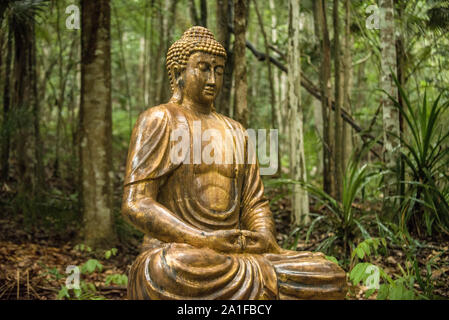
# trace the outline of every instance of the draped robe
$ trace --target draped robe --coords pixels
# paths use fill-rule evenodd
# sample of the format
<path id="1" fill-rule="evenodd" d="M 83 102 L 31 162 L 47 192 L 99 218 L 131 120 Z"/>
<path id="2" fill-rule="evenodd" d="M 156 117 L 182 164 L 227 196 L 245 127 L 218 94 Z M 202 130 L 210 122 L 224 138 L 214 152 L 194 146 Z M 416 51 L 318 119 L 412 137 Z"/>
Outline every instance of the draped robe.
<path id="1" fill-rule="evenodd" d="M 156 200 L 187 225 L 206 231 L 237 229 L 275 233 L 274 221 L 266 199 L 258 165 L 242 126 L 237 122 L 213 111 L 207 115 L 188 110 L 175 103 L 168 103 L 147 110 L 141 114 L 134 127 L 129 150 L 125 180 L 125 186 L 152 180 L 160 182 Z M 128 295 L 130 299 L 335 299 L 344 298 L 346 291 L 346 277 L 344 271 L 335 264 L 327 260 L 322 253 L 284 251 L 280 253 L 248 254 L 232 254 L 222 253 L 206 248 L 197 248 L 189 244 L 176 242 L 164 242 L 146 233 L 141 253 L 132 266 L 129 274 Z M 194 148 L 194 138 L 203 151 L 207 144 L 215 141 L 213 154 L 230 146 L 232 163 L 198 163 Z M 227 130 L 235 135 L 230 144 L 222 143 L 213 137 L 208 141 L 204 141 L 197 135 L 199 122 L 201 126 L 200 134 L 209 129 L 215 129 L 222 134 Z M 177 152 L 178 158 L 175 162 L 171 153 L 179 142 L 170 135 L 177 129 L 188 134 L 190 152 Z"/>

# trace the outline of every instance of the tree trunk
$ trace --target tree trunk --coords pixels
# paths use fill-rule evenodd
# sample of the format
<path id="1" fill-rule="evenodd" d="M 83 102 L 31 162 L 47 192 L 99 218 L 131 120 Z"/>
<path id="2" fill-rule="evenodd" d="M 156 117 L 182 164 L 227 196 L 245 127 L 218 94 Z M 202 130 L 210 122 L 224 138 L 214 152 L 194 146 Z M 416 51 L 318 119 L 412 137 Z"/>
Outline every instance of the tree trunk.
<path id="1" fill-rule="evenodd" d="M 189 6 L 190 18 L 193 25 L 197 26 L 201 23 L 196 9 L 195 0 L 190 0 L 188 4 Z"/>
<path id="2" fill-rule="evenodd" d="M 57 114 L 56 137 L 55 148 L 54 175 L 55 177 L 59 177 L 59 161 L 61 133 L 62 119 L 62 110 L 64 102 L 65 94 L 65 79 L 67 78 L 67 74 L 63 75 L 63 46 L 61 37 L 60 22 L 60 11 L 59 6 L 57 1 L 56 3 L 56 9 L 57 21 L 56 25 L 58 48 L 58 63 L 59 93 L 57 99 Z"/>
<path id="3" fill-rule="evenodd" d="M 404 21 L 405 1 L 399 0 L 395 0 L 394 3 L 397 9 L 399 21 L 401 21 L 401 25 L 395 47 L 396 51 L 397 63 L 397 77 L 398 81 L 402 88 L 406 89 L 406 73 L 408 72 L 406 69 L 406 60 L 407 58 L 405 48 L 405 42 Z M 399 113 L 399 124 L 400 136 L 404 137 L 405 133 L 404 120 L 401 113 Z M 401 156 L 400 163 L 400 180 L 403 181 L 405 180 L 404 161 Z M 399 87 L 398 89 L 398 102 L 401 107 L 404 108 L 406 107 L 402 97 L 399 93 Z M 402 198 L 405 192 L 403 183 L 399 185 L 398 195 Z"/>
<path id="4" fill-rule="evenodd" d="M 171 0 L 166 3 L 166 9 L 168 12 L 168 16 L 164 20 L 164 29 L 165 37 L 164 48 L 163 52 L 166 53 L 171 45 L 173 31 L 173 27 L 175 23 L 176 9 L 178 0 Z M 159 94 L 159 103 L 163 103 L 168 101 L 170 94 L 170 85 L 168 77 L 168 71 L 163 72 L 162 81 Z M 166 65 L 166 61 L 167 60 L 163 59 L 164 63 L 164 67 Z"/>
<path id="5" fill-rule="evenodd" d="M 315 127 L 318 137 L 322 144 L 322 148 L 318 151 L 317 166 L 317 176 L 323 176 L 324 151 L 324 145 L 323 118 L 321 101 L 314 100 L 312 104 L 313 111 L 314 115 L 314 123 Z M 314 33 L 319 49 L 322 47 L 321 41 L 322 37 L 322 34 L 319 21 L 320 16 L 319 9 L 320 11 L 320 6 L 316 0 L 313 5 L 313 19 Z"/>
<path id="6" fill-rule="evenodd" d="M 265 51 L 265 60 L 267 65 L 268 73 L 268 79 L 270 91 L 271 118 L 271 128 L 280 130 L 280 126 L 277 124 L 279 123 L 277 115 L 276 104 L 276 96 L 274 84 L 273 79 L 273 73 L 271 63 L 269 59 L 269 44 L 268 37 L 265 31 L 263 19 L 258 9 L 257 0 L 253 0 L 256 13 L 259 23 L 262 35 L 263 35 Z M 278 149 L 278 170 L 276 174 L 281 174 L 281 153 Z"/>
<path id="7" fill-rule="evenodd" d="M 140 108 L 143 110 L 147 108 L 148 100 L 147 88 L 148 68 L 148 62 L 151 58 L 151 50 L 149 50 L 149 44 L 152 40 L 148 41 L 148 2 L 145 2 L 144 9 L 144 36 L 141 40 L 141 46 L 143 46 L 143 50 L 141 50 L 142 54 L 140 60 L 141 72 L 140 70 L 142 92 L 141 95 L 141 104 Z M 153 0 L 150 6 L 151 11 L 154 4 L 154 0 Z M 152 20 L 151 13 L 149 19 Z M 152 26 L 150 21 L 150 23 L 150 29 Z M 150 32 L 151 35 L 151 29 Z"/>
<path id="8" fill-rule="evenodd" d="M 320 101 L 319 101 L 315 99 L 312 101 L 312 105 L 314 120 L 314 124 L 317 136 L 318 136 L 318 140 L 322 142 L 323 140 L 323 119 L 321 106 Z M 318 147 L 316 151 L 317 153 L 317 161 L 316 168 L 317 166 L 316 175 L 318 177 L 322 177 L 323 175 L 323 148 L 318 149 Z"/>
<path id="9" fill-rule="evenodd" d="M 352 64 L 351 50 L 352 46 L 352 39 L 350 29 L 351 22 L 350 11 L 350 0 L 345 0 L 345 33 L 344 56 L 343 60 L 344 62 L 344 74 L 343 95 L 343 99 L 344 107 L 347 112 L 352 115 L 351 104 L 352 72 L 353 71 Z M 342 165 L 343 171 L 343 175 L 348 162 L 349 158 L 352 153 L 353 146 L 352 141 L 352 130 L 347 123 L 343 122 L 343 135 L 342 140 L 344 145 L 343 148 L 343 161 Z"/>
<path id="10" fill-rule="evenodd" d="M 31 72 L 32 68 L 31 63 L 31 43 L 35 40 L 32 31 L 31 25 L 27 23 L 20 29 L 13 30 L 14 34 L 14 73 L 13 77 L 14 81 L 14 97 L 13 101 L 14 109 L 14 115 L 17 122 L 13 124 L 17 126 L 17 134 L 13 135 L 15 141 L 13 145 L 16 147 L 18 168 L 19 186 L 20 192 L 28 197 L 32 196 L 35 188 L 34 173 L 34 151 L 33 118 L 32 108 L 30 106 L 32 103 L 32 81 Z"/>
<path id="11" fill-rule="evenodd" d="M 207 28 L 207 21 L 208 15 L 207 4 L 207 0 L 202 0 L 200 1 L 201 15 L 201 20 L 200 18 L 201 26 Z"/>
<path id="12" fill-rule="evenodd" d="M 34 141 L 34 152 L 35 162 L 34 171 L 35 183 L 38 187 L 35 191 L 39 194 L 41 190 L 39 186 L 43 186 L 45 177 L 44 172 L 42 152 L 43 148 L 40 132 L 40 102 L 38 97 L 37 83 L 38 79 L 37 75 L 36 50 L 35 24 L 33 20 L 31 23 L 32 39 L 34 40 L 30 43 L 31 49 L 31 80 L 32 88 L 31 86 L 32 94 L 33 121 L 33 125 L 34 133 L 33 131 Z"/>
<path id="13" fill-rule="evenodd" d="M 381 89 L 385 91 L 393 97 L 397 98 L 397 94 L 392 75 L 392 71 L 396 70 L 395 33 L 393 0 L 380 0 L 381 24 L 380 34 L 381 54 L 381 81 L 380 85 Z M 381 101 L 383 113 L 383 134 L 384 142 L 383 155 L 385 164 L 389 170 L 395 170 L 399 154 L 399 141 L 394 135 L 399 136 L 400 132 L 399 123 L 399 113 L 393 103 L 384 92 L 381 97 Z M 387 198 L 397 194 L 397 187 L 392 184 L 395 175 L 391 174 L 385 176 L 384 193 L 386 207 L 391 207 L 395 202 Z"/>
<path id="14" fill-rule="evenodd" d="M 10 122 L 10 114 L 11 92 L 11 75 L 13 36 L 13 32 L 9 27 L 7 33 L 6 47 L 5 70 L 4 95 L 3 93 L 3 112 L 2 135 L 2 139 L 1 168 L 1 180 L 5 182 L 8 178 L 9 168 L 10 140 L 10 130 L 9 126 Z"/>
<path id="15" fill-rule="evenodd" d="M 299 44 L 300 34 L 300 0 L 289 0 L 288 39 L 288 101 L 290 114 L 289 116 L 290 138 L 290 174 L 292 179 L 298 181 L 306 181 L 306 171 L 304 151 L 303 126 L 303 115 L 301 103 L 301 79 L 300 48 Z M 305 190 L 296 184 L 293 186 L 292 203 L 292 210 L 293 218 L 296 224 L 301 224 L 308 223 L 309 217 L 309 211 L 308 196 Z"/>
<path id="16" fill-rule="evenodd" d="M 366 95 L 367 91 L 367 77 L 365 72 L 367 61 L 363 61 L 358 65 L 357 69 L 356 78 L 355 82 L 357 83 L 357 88 L 354 101 L 353 110 L 352 110 L 354 114 L 359 112 L 365 105 Z M 353 146 L 358 146 L 363 143 L 363 139 L 357 134 L 353 134 L 352 138 L 352 142 Z"/>
<path id="17" fill-rule="evenodd" d="M 263 19 L 259 11 L 258 5 L 256 0 L 253 0 L 254 6 L 258 20 L 261 32 L 263 37 L 265 50 L 265 59 L 267 66 L 268 74 L 268 78 L 270 93 L 271 117 L 271 122 L 272 128 L 277 128 L 277 123 L 275 105 L 276 100 L 275 97 L 275 92 L 273 80 L 271 63 L 269 59 L 269 44 L 267 35 L 265 31 Z"/>
<path id="18" fill-rule="evenodd" d="M 127 101 L 128 119 L 128 123 L 129 131 L 131 134 L 132 128 L 132 111 L 131 98 L 130 81 L 128 76 L 125 53 L 124 49 L 123 40 L 123 34 L 121 28 L 120 21 L 116 7 L 113 7 L 114 14 L 115 18 L 116 26 L 119 36 L 120 59 L 120 63 L 125 79 L 125 85 Z"/>
<path id="19" fill-rule="evenodd" d="M 335 175 L 335 198 L 341 202 L 343 185 L 342 181 L 343 177 L 343 152 L 342 127 L 341 110 L 343 102 L 343 96 L 341 78 L 342 78 L 341 67 L 341 56 L 340 33 L 339 8 L 339 0 L 333 0 L 333 14 L 334 36 L 334 71 L 335 83 L 334 87 L 335 91 L 335 102 L 334 123 L 335 127 L 334 142 L 335 149 L 334 153 Z"/>
<path id="20" fill-rule="evenodd" d="M 145 104 L 146 79 L 146 58 L 147 54 L 146 49 L 146 32 L 144 32 L 144 36 L 140 38 L 139 45 L 139 51 L 140 53 L 138 61 L 138 66 L 137 83 L 140 88 L 141 91 L 137 99 L 138 108 L 141 110 Z"/>
<path id="21" fill-rule="evenodd" d="M 233 53 L 230 49 L 230 34 L 228 26 L 232 20 L 231 18 L 232 10 L 232 0 L 217 0 L 217 41 L 221 43 L 225 49 L 227 54 L 227 59 L 224 71 L 222 91 L 216 100 L 216 111 L 225 115 L 230 116 L 231 104 L 232 79 L 233 73 Z"/>
<path id="22" fill-rule="evenodd" d="M 274 107 L 277 125 L 279 132 L 278 170 L 279 176 L 282 172 L 282 163 L 281 161 L 284 148 L 285 150 L 284 144 L 285 142 L 283 138 L 285 135 L 285 128 L 282 121 L 282 109 L 284 106 L 281 99 L 281 93 L 279 71 L 276 67 L 272 72 L 272 74 L 275 96 L 274 103 Z M 270 0 L 269 3 L 271 14 L 271 43 L 275 46 L 277 46 L 277 16 L 276 16 L 274 0 Z"/>
<path id="23" fill-rule="evenodd" d="M 282 73 L 280 79 L 280 95 L 279 93 L 280 99 L 280 106 L 281 120 L 282 124 L 281 125 L 284 129 L 284 134 L 285 136 L 289 136 L 288 118 L 288 103 L 287 98 L 288 88 L 288 82 L 287 75 L 286 73 Z"/>
<path id="24" fill-rule="evenodd" d="M 280 96 L 280 86 L 279 71 L 276 67 L 272 72 L 275 91 L 277 93 L 275 96 L 275 106 L 277 123 L 277 127 L 279 130 L 281 135 L 283 134 L 284 130 L 281 119 L 282 118 L 281 111 L 282 104 L 279 102 L 281 101 Z M 271 14 L 271 43 L 276 46 L 277 44 L 277 17 L 275 13 L 275 7 L 274 0 L 270 0 L 269 3 Z"/>
<path id="25" fill-rule="evenodd" d="M 404 41 L 404 36 L 403 27 L 400 27 L 399 33 L 395 43 L 396 57 L 397 61 L 396 62 L 396 73 L 398 81 L 402 88 L 405 88 L 406 80 L 406 55 Z M 394 5 L 396 6 L 398 15 L 398 19 L 402 22 L 402 20 L 404 15 L 405 5 L 404 1 L 398 0 L 394 0 Z M 404 125 L 402 117 L 399 112 L 399 118 L 401 137 L 404 133 Z M 402 108 L 404 107 L 404 103 L 401 95 L 398 93 L 398 101 Z"/>
<path id="26" fill-rule="evenodd" d="M 168 71 L 160 72 L 160 68 L 156 72 L 156 68 L 165 67 L 165 59 L 163 56 L 165 52 L 166 48 L 165 49 L 166 43 L 166 37 L 165 32 L 166 18 L 164 12 L 167 6 L 167 2 L 159 1 L 158 11 L 159 19 L 158 42 L 159 44 L 157 49 L 157 53 L 155 57 L 154 69 L 156 81 L 155 91 L 154 93 L 155 105 L 159 105 L 165 101 L 161 101 L 161 94 L 162 88 L 164 84 L 164 77 L 167 72 Z"/>
<path id="27" fill-rule="evenodd" d="M 111 106 L 111 74 L 110 45 L 110 2 L 106 0 L 91 1 L 87 0 L 82 0 L 82 40 L 81 44 L 82 52 L 80 124 L 80 157 L 81 197 L 84 216 L 84 237 L 85 243 L 92 246 L 111 247 L 115 237 L 113 221 L 112 196 L 112 187 L 111 180 L 113 173 L 111 158 L 112 127 Z"/>
<path id="28" fill-rule="evenodd" d="M 247 65 L 245 53 L 246 47 L 246 36 L 248 4 L 248 0 L 234 0 L 234 27 L 235 31 L 234 54 L 235 93 L 234 104 L 234 113 L 235 119 L 241 123 L 246 128 L 248 124 L 247 86 Z"/>
<path id="29" fill-rule="evenodd" d="M 332 105 L 331 86 L 330 80 L 331 72 L 331 59 L 329 34 L 327 24 L 325 0 L 314 1 L 315 18 L 316 28 L 320 30 L 321 54 L 320 81 L 323 124 L 323 190 L 331 195 L 335 195 L 334 178 L 333 143 L 332 139 L 333 135 L 333 126 L 331 126 Z"/>
<path id="30" fill-rule="evenodd" d="M 152 16 L 151 20 L 150 37 L 150 49 L 149 66 L 148 93 L 148 107 L 155 106 L 158 102 L 157 91 L 158 93 L 158 75 L 161 74 L 160 69 L 160 63 L 159 63 L 161 55 L 160 49 L 162 44 L 158 40 L 158 47 L 155 46 L 156 41 L 155 36 L 155 22 L 158 17 L 160 23 L 160 7 L 161 5 L 160 0 L 152 0 L 151 14 Z"/>

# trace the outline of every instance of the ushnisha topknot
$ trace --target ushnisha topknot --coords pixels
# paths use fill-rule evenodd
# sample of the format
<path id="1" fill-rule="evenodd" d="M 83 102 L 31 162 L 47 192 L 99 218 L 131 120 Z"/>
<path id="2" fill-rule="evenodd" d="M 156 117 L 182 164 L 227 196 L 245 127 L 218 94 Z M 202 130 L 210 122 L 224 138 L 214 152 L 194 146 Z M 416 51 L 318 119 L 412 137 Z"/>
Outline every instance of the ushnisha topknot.
<path id="1" fill-rule="evenodd" d="M 185 31 L 181 38 L 172 44 L 167 53 L 166 65 L 168 72 L 172 91 L 174 91 L 174 79 L 173 68 L 176 64 L 182 71 L 184 69 L 191 54 L 200 51 L 224 57 L 226 59 L 227 56 L 224 48 L 215 38 L 212 32 L 205 28 L 200 26 L 194 26 Z"/>

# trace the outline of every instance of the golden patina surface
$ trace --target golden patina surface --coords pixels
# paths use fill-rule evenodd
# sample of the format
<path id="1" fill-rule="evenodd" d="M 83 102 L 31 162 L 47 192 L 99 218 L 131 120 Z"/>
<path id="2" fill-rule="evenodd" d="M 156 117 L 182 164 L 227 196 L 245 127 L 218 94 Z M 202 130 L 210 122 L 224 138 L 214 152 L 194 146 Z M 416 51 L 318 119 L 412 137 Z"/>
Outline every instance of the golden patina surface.
<path id="1" fill-rule="evenodd" d="M 257 161 L 253 157 L 245 130 L 238 122 L 215 112 L 213 103 L 221 87 L 226 53 L 208 29 L 193 26 L 171 46 L 167 56 L 167 64 L 173 95 L 169 103 L 147 109 L 138 119 L 132 134 L 127 163 L 122 211 L 125 217 L 145 234 L 142 252 L 132 266 L 129 277 L 128 293 L 129 299 L 343 299 L 346 293 L 346 277 L 344 271 L 319 253 L 290 251 L 282 249 L 276 244 L 274 221 L 266 199 Z M 171 152 L 181 145 L 172 136 L 174 132 L 185 134 L 189 152 Z M 213 162 L 198 160 L 196 148 L 207 151 L 213 141 Z M 225 137 L 230 132 L 234 133 L 231 140 L 204 138 L 212 129 L 215 136 Z"/>

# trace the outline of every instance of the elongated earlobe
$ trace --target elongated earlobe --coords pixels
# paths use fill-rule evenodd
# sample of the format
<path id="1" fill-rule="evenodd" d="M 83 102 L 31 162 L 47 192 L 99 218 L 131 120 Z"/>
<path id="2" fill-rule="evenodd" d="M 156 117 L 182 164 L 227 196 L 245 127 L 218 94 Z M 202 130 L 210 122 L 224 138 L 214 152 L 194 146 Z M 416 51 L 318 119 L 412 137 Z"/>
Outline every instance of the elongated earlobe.
<path id="1" fill-rule="evenodd" d="M 171 97 L 170 102 L 177 103 L 179 104 L 182 103 L 182 94 L 184 86 L 184 81 L 182 75 L 182 71 L 178 66 L 174 66 L 172 70 L 172 76 L 174 80 L 174 85 L 172 99 Z"/>

